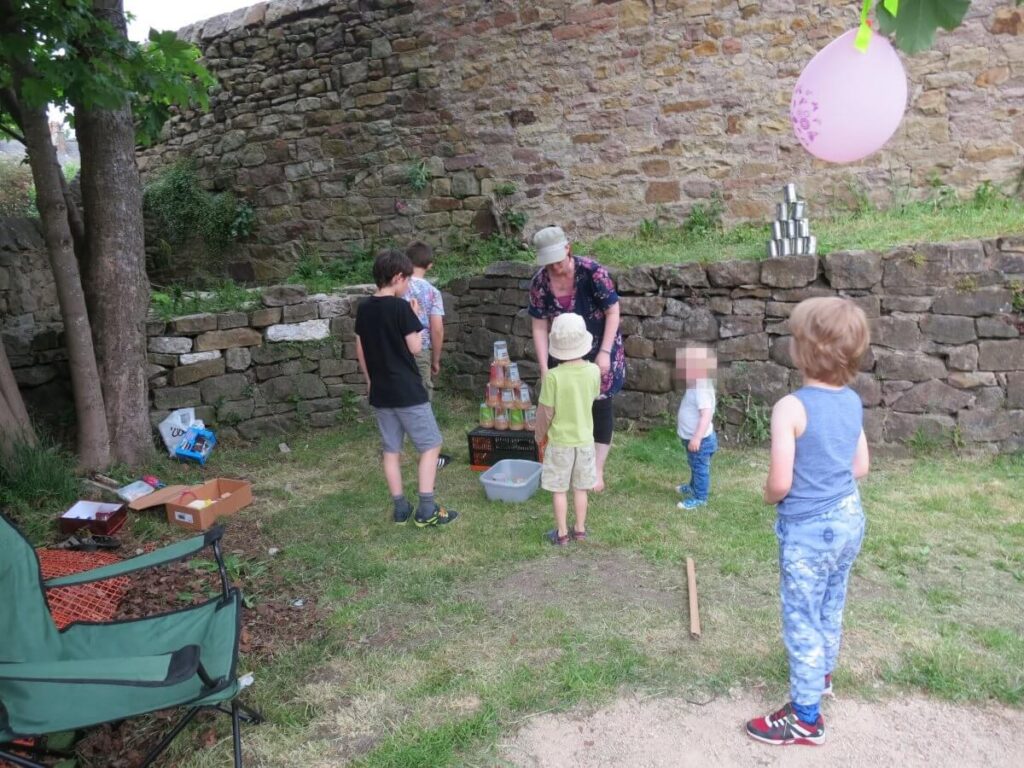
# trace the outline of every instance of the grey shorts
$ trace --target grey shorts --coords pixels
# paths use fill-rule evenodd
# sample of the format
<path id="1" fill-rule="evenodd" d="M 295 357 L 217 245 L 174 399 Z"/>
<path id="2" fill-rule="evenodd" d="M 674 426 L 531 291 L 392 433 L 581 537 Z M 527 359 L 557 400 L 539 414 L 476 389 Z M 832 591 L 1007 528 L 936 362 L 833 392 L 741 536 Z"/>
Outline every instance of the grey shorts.
<path id="1" fill-rule="evenodd" d="M 428 402 L 419 405 L 401 408 L 375 408 L 375 413 L 382 440 L 382 445 L 384 453 L 401 453 L 405 435 L 408 435 L 418 452 L 422 453 L 440 446 L 443 440 L 435 419 L 430 403 Z"/>

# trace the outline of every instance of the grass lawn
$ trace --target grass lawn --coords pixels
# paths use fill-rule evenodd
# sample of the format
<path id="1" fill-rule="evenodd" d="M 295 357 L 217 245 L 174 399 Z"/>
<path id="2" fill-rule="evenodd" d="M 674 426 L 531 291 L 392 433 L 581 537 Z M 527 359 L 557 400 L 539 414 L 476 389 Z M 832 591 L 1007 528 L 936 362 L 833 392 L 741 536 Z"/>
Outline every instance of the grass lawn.
<path id="1" fill-rule="evenodd" d="M 289 439 L 291 454 L 279 454 L 276 439 L 251 448 L 218 448 L 212 472 L 253 478 L 257 500 L 245 513 L 282 552 L 267 564 L 282 573 L 296 595 L 319 594 L 330 614 L 327 640 L 302 645 L 255 672 L 257 681 L 246 697 L 269 716 L 269 723 L 245 731 L 257 765 L 443 766 L 496 764 L 498 740 L 536 713 L 599 703 L 624 690 L 704 698 L 736 686 L 765 686 L 782 701 L 788 684 L 779 628 L 773 512 L 759 500 L 768 457 L 762 448 L 725 449 L 715 458 L 712 502 L 696 514 L 676 511 L 673 485 L 682 478 L 683 454 L 671 430 L 617 435 L 609 467 L 609 492 L 592 498 L 589 542 L 557 551 L 541 539 L 551 524 L 549 496 L 542 491 L 524 505 L 489 503 L 466 464 L 465 431 L 474 414 L 465 403 L 442 401 L 437 410 L 449 448 L 458 460 L 439 477 L 438 496 L 464 516 L 447 530 L 421 530 L 391 524 L 388 498 L 377 464 L 377 434 L 372 419 Z M 916 690 L 950 700 L 1024 703 L 1024 457 L 960 457 L 946 453 L 876 461 L 863 489 L 870 530 L 855 571 L 846 621 L 846 642 L 835 684 L 847 695 L 874 699 Z M 697 560 L 704 634 L 699 643 L 689 640 L 684 567 L 687 555 Z M 229 753 L 229 738 L 211 749 L 177 753 L 174 764 L 196 768 L 224 765 Z"/>

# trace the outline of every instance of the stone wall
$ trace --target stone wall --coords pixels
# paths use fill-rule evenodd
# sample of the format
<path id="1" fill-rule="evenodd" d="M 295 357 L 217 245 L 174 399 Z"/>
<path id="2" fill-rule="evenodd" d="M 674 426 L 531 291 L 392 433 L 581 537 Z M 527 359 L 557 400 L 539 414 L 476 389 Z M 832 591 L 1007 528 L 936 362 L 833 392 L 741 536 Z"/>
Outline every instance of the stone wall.
<path id="1" fill-rule="evenodd" d="M 720 193 L 730 219 L 766 218 L 781 183 L 796 180 L 816 216 L 859 185 L 874 200 L 925 194 L 933 173 L 966 195 L 983 180 L 1009 186 L 1020 169 L 1024 142 L 1024 12 L 1003 0 L 974 0 L 963 26 L 951 33 L 940 31 L 933 49 L 904 59 L 911 84 L 906 120 L 884 150 L 860 164 L 841 166 L 816 162 L 798 146 L 788 126 L 789 95 L 802 66 L 827 42 L 856 23 L 856 4 L 834 0 L 529 0 L 275 0 L 195 24 L 182 32 L 198 44 L 221 85 L 209 114 L 186 114 L 171 120 L 163 143 L 140 156 L 146 173 L 178 157 L 193 156 L 211 186 L 235 190 L 255 202 L 261 229 L 236 255 L 265 283 L 290 272 L 302 239 L 331 256 L 380 239 L 445 241 L 453 230 L 489 229 L 488 197 L 498 180 L 512 180 L 519 190 L 512 204 L 531 218 L 528 229 L 557 220 L 578 237 L 632 231 L 640 220 L 660 214 L 677 221 L 696 203 Z M 427 188 L 417 192 L 408 183 L 408 168 L 422 160 Z"/>
<path id="2" fill-rule="evenodd" d="M 149 378 L 152 401 L 151 420 L 155 426 L 175 408 L 194 407 L 206 424 L 215 427 L 220 438 L 240 436 L 249 439 L 285 433 L 304 426 L 323 427 L 337 425 L 354 411 L 359 395 L 365 395 L 364 379 L 357 366 L 354 338 L 355 311 L 359 297 L 373 290 L 367 286 L 351 288 L 347 294 L 309 295 L 302 286 L 279 285 L 259 291 L 259 306 L 251 310 L 177 317 L 169 321 L 151 320 L 148 324 Z M 448 322 L 457 322 L 457 312 L 451 311 Z M 449 306 L 454 304 L 454 297 L 447 296 Z"/>
<path id="3" fill-rule="evenodd" d="M 24 392 L 29 406 L 45 405 L 51 413 L 70 405 L 67 384 L 67 356 L 63 346 L 63 329 L 53 276 L 38 223 L 35 219 L 0 218 L 0 334 L 15 377 Z"/>
<path id="4" fill-rule="evenodd" d="M 617 399 L 617 414 L 624 423 L 663 424 L 672 419 L 682 393 L 673 379 L 674 350 L 686 341 L 706 342 L 717 350 L 720 367 L 720 421 L 731 436 L 751 427 L 749 418 L 800 384 L 788 352 L 787 318 L 796 303 L 811 296 L 851 296 L 870 317 L 873 342 L 854 386 L 865 404 L 865 430 L 872 444 L 905 442 L 916 435 L 999 450 L 1021 450 L 1024 440 L 1024 238 L 1017 238 L 900 248 L 887 253 L 837 252 L 830 255 L 636 268 L 614 274 L 622 297 L 622 327 L 628 367 L 626 389 Z M 507 338 L 512 359 L 526 360 L 534 356 L 526 305 L 531 265 L 507 262 L 489 266 L 485 275 L 461 280 L 448 288 L 456 294 L 462 341 L 460 349 L 447 353 L 456 386 L 479 397 L 483 390 L 493 341 Z M 530 361 L 520 366 L 532 383 L 537 367 Z"/>

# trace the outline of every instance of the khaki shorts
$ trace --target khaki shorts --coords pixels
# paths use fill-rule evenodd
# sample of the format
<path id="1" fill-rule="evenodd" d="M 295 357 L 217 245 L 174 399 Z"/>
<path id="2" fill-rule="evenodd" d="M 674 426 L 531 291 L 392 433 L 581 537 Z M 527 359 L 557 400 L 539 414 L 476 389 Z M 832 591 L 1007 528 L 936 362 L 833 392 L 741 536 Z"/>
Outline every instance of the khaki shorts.
<path id="1" fill-rule="evenodd" d="M 571 447 L 549 445 L 545 448 L 541 482 L 541 487 L 550 492 L 564 493 L 570 490 L 591 490 L 596 484 L 597 478 L 595 446 Z"/>
<path id="2" fill-rule="evenodd" d="M 428 395 L 428 402 L 432 401 L 434 386 L 432 377 L 431 362 L 432 351 L 428 349 L 425 349 L 415 356 L 417 366 Z"/>

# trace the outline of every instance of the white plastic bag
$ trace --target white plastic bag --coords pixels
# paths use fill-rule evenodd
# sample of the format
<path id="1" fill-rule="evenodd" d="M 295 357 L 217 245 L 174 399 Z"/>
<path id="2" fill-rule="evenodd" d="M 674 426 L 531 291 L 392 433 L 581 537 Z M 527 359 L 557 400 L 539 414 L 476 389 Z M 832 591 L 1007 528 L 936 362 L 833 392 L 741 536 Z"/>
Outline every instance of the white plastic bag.
<path id="1" fill-rule="evenodd" d="M 170 457 L 175 457 L 175 449 L 180 443 L 182 438 L 189 428 L 193 426 L 204 428 L 204 421 L 195 419 L 195 409 L 191 407 L 172 411 L 159 425 L 158 430 Z"/>

